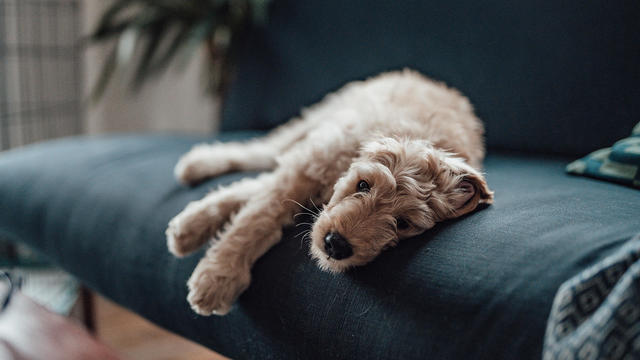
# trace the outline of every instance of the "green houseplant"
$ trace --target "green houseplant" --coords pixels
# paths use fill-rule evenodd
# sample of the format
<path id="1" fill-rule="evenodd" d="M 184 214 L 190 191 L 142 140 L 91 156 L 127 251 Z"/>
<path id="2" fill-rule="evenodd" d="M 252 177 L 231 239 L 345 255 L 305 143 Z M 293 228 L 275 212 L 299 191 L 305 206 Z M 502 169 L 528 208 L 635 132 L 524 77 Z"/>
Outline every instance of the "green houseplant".
<path id="1" fill-rule="evenodd" d="M 90 43 L 100 43 L 111 42 L 112 46 L 93 90 L 92 97 L 95 101 L 100 98 L 115 72 L 124 68 L 131 68 L 133 75 L 131 81 L 132 88 L 136 89 L 146 81 L 162 72 L 175 60 L 183 62 L 194 55 L 197 49 L 204 46 L 207 50 L 207 89 L 222 96 L 232 76 L 232 66 L 236 51 L 237 39 L 250 24 L 262 24 L 265 20 L 269 0 L 114 0 L 105 10 L 92 33 L 87 37 Z"/>

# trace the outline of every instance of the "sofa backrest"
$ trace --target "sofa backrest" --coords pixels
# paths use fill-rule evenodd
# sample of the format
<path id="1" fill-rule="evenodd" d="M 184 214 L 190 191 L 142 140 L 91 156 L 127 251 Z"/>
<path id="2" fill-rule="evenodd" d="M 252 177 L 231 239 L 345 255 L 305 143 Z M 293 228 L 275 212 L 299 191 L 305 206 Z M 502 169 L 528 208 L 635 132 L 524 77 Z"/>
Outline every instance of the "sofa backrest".
<path id="1" fill-rule="evenodd" d="M 354 79 L 362 79 L 383 71 L 411 67 L 457 88 L 469 97 L 486 126 L 488 147 L 550 153 L 581 154 L 610 144 L 617 139 L 628 135 L 636 122 L 640 121 L 640 0 L 616 1 L 594 0 L 587 1 L 525 0 L 456 1 L 322 0 L 274 0 L 270 8 L 268 23 L 265 27 L 252 29 L 242 45 L 235 81 L 227 96 L 223 112 L 223 130 L 271 128 L 298 114 L 301 108 L 318 101 L 327 93 Z"/>

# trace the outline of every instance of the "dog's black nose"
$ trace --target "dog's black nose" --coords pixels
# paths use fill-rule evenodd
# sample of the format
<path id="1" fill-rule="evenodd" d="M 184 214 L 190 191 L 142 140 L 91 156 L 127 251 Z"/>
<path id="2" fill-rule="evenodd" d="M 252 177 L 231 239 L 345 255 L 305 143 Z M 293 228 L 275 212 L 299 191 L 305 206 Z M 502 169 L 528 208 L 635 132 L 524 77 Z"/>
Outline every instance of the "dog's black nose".
<path id="1" fill-rule="evenodd" d="M 327 254 L 331 257 L 337 260 L 344 259 L 350 257 L 353 253 L 352 249 L 350 245 L 346 239 L 340 234 L 336 232 L 330 232 L 325 236 L 324 241 L 325 245 L 324 247 Z"/>

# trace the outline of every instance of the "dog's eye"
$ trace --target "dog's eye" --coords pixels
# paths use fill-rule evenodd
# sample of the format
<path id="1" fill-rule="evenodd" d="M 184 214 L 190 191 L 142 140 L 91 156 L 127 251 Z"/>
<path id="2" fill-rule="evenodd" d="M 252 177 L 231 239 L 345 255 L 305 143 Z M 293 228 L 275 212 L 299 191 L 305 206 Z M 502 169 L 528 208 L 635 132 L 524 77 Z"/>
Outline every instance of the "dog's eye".
<path id="1" fill-rule="evenodd" d="M 401 217 L 397 217 L 399 218 L 396 218 L 397 229 L 402 230 L 406 229 L 410 226 L 409 222 L 405 219 Z"/>
<path id="2" fill-rule="evenodd" d="M 357 189 L 355 189 L 359 192 L 368 192 L 370 191 L 370 187 L 369 185 L 366 181 L 362 180 L 360 180 L 357 185 Z"/>

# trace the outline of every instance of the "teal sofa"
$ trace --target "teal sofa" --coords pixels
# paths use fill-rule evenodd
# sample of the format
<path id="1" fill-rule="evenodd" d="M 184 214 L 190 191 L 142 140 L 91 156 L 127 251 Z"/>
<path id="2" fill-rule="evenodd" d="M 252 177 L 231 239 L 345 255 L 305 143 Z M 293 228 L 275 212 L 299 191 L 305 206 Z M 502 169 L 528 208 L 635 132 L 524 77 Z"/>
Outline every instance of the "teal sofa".
<path id="1" fill-rule="evenodd" d="M 450 2 L 420 1 L 274 1 L 270 5 L 268 23 L 245 32 L 233 83 L 225 100 L 220 135 L 190 136 L 154 134 L 83 136 L 42 143 L 0 154 L 0 236 L 32 247 L 97 291 L 165 328 L 233 358 L 541 359 L 547 321 L 556 291 L 563 282 L 620 248 L 640 230 L 640 192 L 631 188 L 564 173 L 567 162 L 627 135 L 640 117 L 640 2 L 634 1 L 605 2 L 526 1 Z M 172 168 L 179 157 L 198 141 L 248 139 L 276 126 L 346 82 L 401 67 L 411 67 L 461 90 L 469 97 L 486 125 L 488 153 L 484 170 L 496 197 L 493 205 L 456 221 L 449 221 L 384 253 L 371 264 L 337 276 L 322 272 L 310 260 L 306 246 L 297 236 L 306 226 L 286 228 L 281 242 L 255 264 L 252 285 L 239 299 L 233 311 L 225 317 L 201 317 L 189 310 L 185 283 L 203 252 L 179 260 L 167 253 L 164 232 L 168 221 L 191 200 L 199 199 L 211 189 L 255 173 L 235 173 L 218 177 L 193 188 L 182 187 L 172 178 Z"/>

